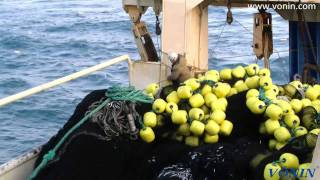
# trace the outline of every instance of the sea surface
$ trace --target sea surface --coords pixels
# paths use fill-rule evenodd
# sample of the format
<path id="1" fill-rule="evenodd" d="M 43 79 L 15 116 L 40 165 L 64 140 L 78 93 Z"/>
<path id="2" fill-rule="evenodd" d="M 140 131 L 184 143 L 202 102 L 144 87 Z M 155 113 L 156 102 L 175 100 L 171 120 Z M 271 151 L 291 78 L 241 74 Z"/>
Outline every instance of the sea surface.
<path id="1" fill-rule="evenodd" d="M 94 65 L 105 60 L 125 54 L 129 54 L 134 59 L 140 59 L 131 32 L 131 23 L 128 16 L 122 9 L 122 2 L 117 0 L 0 0 L 0 98 L 5 97 Z M 128 84 L 127 65 L 123 63 L 104 70 L 17 102 L 0 108 L 0 164 L 1 164 L 44 143 L 60 129 L 71 115 L 77 105 L 86 94 L 93 90 L 106 88 L 115 84 Z M 234 22 L 230 25 L 226 25 L 225 20 L 227 11 L 225 7 L 209 7 L 209 67 L 216 69 L 238 65 L 245 65 L 257 61 L 251 49 L 252 39 L 253 14 L 258 11 L 254 9 L 241 9 L 233 8 Z M 275 82 L 284 83 L 288 81 L 288 22 L 272 11 L 273 15 L 274 47 L 275 52 L 271 57 L 272 76 Z M 142 17 L 147 23 L 157 49 L 159 46 L 155 32 L 155 15 L 151 9 Z M 173 44 L 176 39 L 172 39 Z"/>

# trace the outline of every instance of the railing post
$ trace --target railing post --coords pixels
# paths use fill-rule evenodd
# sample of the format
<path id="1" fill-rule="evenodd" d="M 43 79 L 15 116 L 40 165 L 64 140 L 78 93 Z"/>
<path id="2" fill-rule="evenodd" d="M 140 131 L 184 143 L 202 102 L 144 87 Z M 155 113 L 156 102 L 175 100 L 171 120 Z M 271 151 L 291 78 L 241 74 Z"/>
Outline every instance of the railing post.
<path id="1" fill-rule="evenodd" d="M 128 55 L 124 55 L 119 57 L 118 57 L 104 62 L 86 69 L 80 71 L 66 76 L 52 81 L 35 87 L 21 92 L 14 95 L 9 96 L 5 98 L 0 99 L 0 107 L 5 105 L 16 101 L 38 93 L 48 89 L 52 88 L 70 81 L 87 75 L 92 73 L 123 61 L 127 60 L 129 68 L 131 65 L 131 60 L 129 56 Z"/>

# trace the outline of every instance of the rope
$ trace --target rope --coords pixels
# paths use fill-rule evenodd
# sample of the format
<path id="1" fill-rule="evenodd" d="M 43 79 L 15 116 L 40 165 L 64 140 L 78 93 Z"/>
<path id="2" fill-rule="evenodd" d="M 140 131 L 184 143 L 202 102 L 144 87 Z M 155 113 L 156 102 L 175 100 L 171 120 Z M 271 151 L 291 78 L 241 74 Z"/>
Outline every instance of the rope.
<path id="1" fill-rule="evenodd" d="M 229 58 L 246 57 L 255 56 L 255 54 L 251 53 L 253 54 L 234 55 L 235 56 L 217 56 L 214 58 L 218 59 Z M 279 58 L 280 58 L 280 53 L 283 53 L 290 52 L 288 53 L 293 52 L 297 52 L 300 50 L 296 49 L 291 49 L 287 50 L 284 50 L 275 52 L 277 53 Z M 316 46 L 312 47 L 306 49 L 317 48 L 317 46 Z"/>
<path id="2" fill-rule="evenodd" d="M 107 90 L 106 95 L 108 98 L 102 102 L 99 106 L 94 109 L 84 117 L 70 129 L 67 132 L 59 141 L 54 147 L 54 148 L 50 150 L 44 155 L 41 163 L 34 169 L 32 173 L 29 177 L 28 180 L 32 180 L 33 179 L 39 174 L 41 170 L 47 166 L 48 162 L 52 160 L 56 155 L 56 153 L 58 150 L 64 143 L 71 134 L 76 130 L 91 117 L 104 107 L 109 103 L 113 101 L 129 101 L 135 103 L 139 103 L 137 102 L 150 104 L 154 101 L 152 99 L 139 90 L 135 90 L 135 88 L 130 86 L 131 87 L 127 87 L 113 86 Z"/>
<path id="3" fill-rule="evenodd" d="M 255 35 L 254 33 L 250 31 L 250 30 L 237 20 L 235 18 L 235 21 L 249 33 L 251 34 L 260 40 L 261 40 L 261 38 L 256 36 Z M 281 58 L 279 54 L 279 51 L 274 48 L 273 50 L 274 50 L 276 54 L 277 52 L 278 58 Z"/>
<path id="4" fill-rule="evenodd" d="M 105 140 L 108 141 L 112 140 L 114 137 L 123 136 L 129 137 L 131 140 L 135 140 L 138 138 L 137 134 L 138 130 L 135 124 L 135 120 L 139 119 L 138 116 L 141 116 L 136 112 L 135 107 L 135 103 L 128 103 L 125 101 L 115 101 L 111 102 L 101 110 L 98 112 L 93 116 L 92 115 L 91 121 L 98 124 L 100 128 L 104 131 L 105 135 Z M 89 112 L 93 109 L 94 109 L 98 106 L 90 106 Z"/>
<path id="5" fill-rule="evenodd" d="M 267 105 L 269 105 L 273 103 L 271 99 L 270 101 L 270 99 L 266 97 L 265 92 L 266 91 L 262 88 L 259 88 L 259 99 L 265 103 Z"/>
<path id="6" fill-rule="evenodd" d="M 222 28 L 221 29 L 221 30 L 216 43 L 218 44 L 223 33 L 226 25 L 227 24 L 226 20 Z M 212 55 L 215 54 L 215 49 L 217 48 L 217 44 L 215 47 L 214 46 L 212 50 L 210 50 L 209 57 L 210 57 L 214 56 Z"/>
<path id="7" fill-rule="evenodd" d="M 246 57 L 255 56 L 255 54 L 245 54 L 243 55 L 228 56 L 220 56 L 222 57 L 217 56 L 214 58 L 219 59 L 231 58 Z M 278 51 L 283 53 L 286 52 L 291 52 L 288 50 L 284 50 L 286 51 Z"/>
<path id="8" fill-rule="evenodd" d="M 240 22 L 236 19 L 232 19 L 236 22 L 246 31 L 250 34 L 251 34 L 261 40 L 262 39 L 258 37 L 245 26 Z M 251 54 L 253 55 L 243 55 L 237 56 L 221 57 L 214 57 L 218 59 L 225 58 L 242 57 L 255 56 L 255 54 Z M 220 33 L 218 37 L 217 43 L 219 42 L 222 35 L 224 31 L 225 27 L 227 23 L 226 21 L 221 29 Z M 209 56 L 210 58 L 214 56 L 212 55 L 215 54 L 215 49 L 217 48 L 217 44 L 212 50 L 209 50 Z M 279 51 L 274 48 L 275 53 L 277 54 L 279 59 L 281 58 L 280 53 L 281 52 L 288 52 L 288 50 L 284 51 Z"/>

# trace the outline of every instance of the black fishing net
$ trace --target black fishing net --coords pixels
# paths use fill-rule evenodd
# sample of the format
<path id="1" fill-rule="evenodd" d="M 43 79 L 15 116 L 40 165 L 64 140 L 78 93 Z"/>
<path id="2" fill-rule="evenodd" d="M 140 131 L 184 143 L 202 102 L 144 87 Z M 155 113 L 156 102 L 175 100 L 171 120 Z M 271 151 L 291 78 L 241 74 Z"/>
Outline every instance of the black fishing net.
<path id="1" fill-rule="evenodd" d="M 246 91 L 228 98 L 227 119 L 233 122 L 234 128 L 231 136 L 222 138 L 219 143 L 193 148 L 177 141 L 170 140 L 170 135 L 163 136 L 168 132 L 173 131 L 176 127 L 172 124 L 156 129 L 156 140 L 149 144 L 142 141 L 136 137 L 136 129 L 138 124 L 130 125 L 127 120 L 126 115 L 129 111 L 133 116 L 135 112 L 143 114 L 151 109 L 151 105 L 143 104 L 130 104 L 123 102 L 111 104 L 97 113 L 92 119 L 84 124 L 72 134 L 59 150 L 56 157 L 40 172 L 36 179 L 41 180 L 128 180 L 163 180 L 167 179 L 180 180 L 203 180 L 207 179 L 220 180 L 262 180 L 264 166 L 268 163 L 279 158 L 282 152 L 293 152 L 304 161 L 309 158 L 313 148 L 301 148 L 306 140 L 303 136 L 279 151 L 268 153 L 268 138 L 261 136 L 258 131 L 260 122 L 262 122 L 263 117 L 251 113 L 245 105 Z M 96 90 L 86 96 L 76 109 L 74 113 L 61 130 L 44 145 L 35 166 L 41 162 L 42 156 L 52 149 L 65 133 L 83 117 L 91 109 L 97 106 L 97 103 L 105 99 L 105 90 Z M 259 154 L 265 155 L 253 167 L 251 161 Z M 167 93 L 162 92 L 161 96 Z"/>

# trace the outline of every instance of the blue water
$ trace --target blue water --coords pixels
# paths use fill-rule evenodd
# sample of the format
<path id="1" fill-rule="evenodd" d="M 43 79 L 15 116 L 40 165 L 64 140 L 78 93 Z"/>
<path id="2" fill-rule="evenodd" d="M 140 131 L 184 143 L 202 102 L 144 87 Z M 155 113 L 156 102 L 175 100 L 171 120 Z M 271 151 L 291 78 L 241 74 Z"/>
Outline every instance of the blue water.
<path id="1" fill-rule="evenodd" d="M 57 0 L 1 0 L 0 5 L 0 98 L 7 96 L 77 71 L 96 64 L 104 60 L 128 53 L 134 60 L 139 58 L 130 29 L 131 25 L 128 16 L 122 9 L 122 4 L 120 0 L 75 0 L 71 1 Z M 29 150 L 44 143 L 61 128 L 83 97 L 92 90 L 105 88 L 113 84 L 127 84 L 127 65 L 123 63 L 95 74 L 72 82 L 7 106 L 0 108 L 0 164 Z M 209 12 L 209 30 L 210 68 L 232 67 L 237 64 L 247 64 L 256 61 L 251 49 L 252 37 L 252 14 L 257 11 L 253 9 L 233 9 L 234 18 L 246 28 L 236 22 L 225 27 L 223 33 L 220 33 L 225 23 L 226 8 L 210 7 Z M 271 58 L 271 66 L 274 72 L 273 77 L 276 82 L 283 83 L 288 80 L 288 23 L 278 15 L 274 13 L 273 19 L 274 27 L 274 48 L 278 53 L 274 53 Z M 155 38 L 154 28 L 155 18 L 153 11 L 148 11 L 143 18 L 147 23 L 152 34 Z M 153 41 L 157 44 L 156 37 Z"/>

